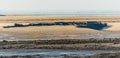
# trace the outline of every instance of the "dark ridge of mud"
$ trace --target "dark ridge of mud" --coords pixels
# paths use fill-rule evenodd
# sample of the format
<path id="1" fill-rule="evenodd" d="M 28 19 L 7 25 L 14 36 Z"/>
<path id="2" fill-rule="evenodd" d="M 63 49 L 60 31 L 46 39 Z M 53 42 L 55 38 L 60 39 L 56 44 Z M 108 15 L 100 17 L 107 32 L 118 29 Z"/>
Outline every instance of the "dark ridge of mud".
<path id="1" fill-rule="evenodd" d="M 101 54 L 90 56 L 73 56 L 61 55 L 63 56 L 59 58 L 120 58 L 120 53 L 104 53 L 106 54 Z M 28 55 L 24 56 L 0 56 L 0 58 L 44 58 L 44 56 L 36 55 Z M 48 58 L 50 58 L 49 55 Z"/>
<path id="2" fill-rule="evenodd" d="M 105 45 L 111 43 L 113 45 L 120 44 L 119 41 L 120 43 L 120 39 L 118 38 L 119 39 L 115 38 L 117 39 L 67 39 L 53 40 L 38 40 L 24 41 L 8 41 L 4 40 L 1 42 L 0 43 L 0 49 L 22 49 L 20 48 L 25 49 L 74 49 L 79 50 L 80 49 L 95 50 L 100 50 L 98 49 L 103 50 L 105 50 L 110 49 L 108 50 L 114 49 L 118 49 L 116 50 L 120 49 L 119 45 L 118 47 L 111 46 L 109 45 Z"/>
<path id="3" fill-rule="evenodd" d="M 76 57 L 72 56 L 68 56 L 64 58 L 120 58 L 120 53 L 102 53 L 104 54 L 100 54 L 91 56 L 83 56 L 85 57 L 79 56 L 74 56 Z"/>

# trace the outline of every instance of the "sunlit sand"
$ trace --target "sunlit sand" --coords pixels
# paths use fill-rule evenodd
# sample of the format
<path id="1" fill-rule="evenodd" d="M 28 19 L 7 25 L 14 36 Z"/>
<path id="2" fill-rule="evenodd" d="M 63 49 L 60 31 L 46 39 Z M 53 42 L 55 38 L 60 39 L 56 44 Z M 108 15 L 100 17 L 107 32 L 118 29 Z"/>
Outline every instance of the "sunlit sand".
<path id="1" fill-rule="evenodd" d="M 62 39 L 71 38 L 72 38 L 72 36 L 70 38 L 70 35 L 75 35 L 88 34 L 106 34 L 119 33 L 120 31 L 119 25 L 120 17 L 116 16 L 1 16 L 0 19 L 0 30 L 1 30 L 0 32 L 3 33 L 13 35 L 15 37 L 22 39 L 43 39 L 48 38 L 46 39 L 50 38 L 47 36 L 54 36 L 50 39 L 57 39 L 57 36 Z M 106 29 L 99 31 L 101 30 L 95 30 L 87 28 L 78 28 L 75 26 L 71 26 L 73 25 L 69 26 L 36 26 L 24 27 L 8 28 L 3 28 L 3 26 L 11 26 L 15 24 L 13 23 L 19 23 L 26 24 L 30 23 L 45 22 L 61 22 L 63 21 L 67 21 L 65 22 L 73 21 L 71 22 L 76 21 L 76 22 L 83 21 L 99 21 L 106 22 L 109 26 L 110 24 L 110 27 Z M 64 35 L 66 36 L 61 36 L 61 37 L 57 35 Z M 73 37 L 73 38 L 78 39 L 74 37 Z M 55 36 L 56 34 L 56 38 Z"/>

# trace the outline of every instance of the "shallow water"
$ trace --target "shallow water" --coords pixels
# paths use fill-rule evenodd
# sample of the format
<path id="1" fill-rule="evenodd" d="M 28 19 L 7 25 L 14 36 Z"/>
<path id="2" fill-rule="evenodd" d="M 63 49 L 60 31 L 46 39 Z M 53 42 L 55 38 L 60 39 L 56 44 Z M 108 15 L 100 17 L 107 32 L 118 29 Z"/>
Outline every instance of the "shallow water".
<path id="1" fill-rule="evenodd" d="M 14 56 L 18 55 L 19 56 L 32 55 L 38 55 L 42 56 L 46 58 L 51 58 L 49 57 L 54 58 L 63 58 L 63 55 L 72 56 L 88 56 L 97 54 L 106 53 L 120 53 L 120 50 L 59 50 L 45 49 L 0 49 L 0 56 Z"/>

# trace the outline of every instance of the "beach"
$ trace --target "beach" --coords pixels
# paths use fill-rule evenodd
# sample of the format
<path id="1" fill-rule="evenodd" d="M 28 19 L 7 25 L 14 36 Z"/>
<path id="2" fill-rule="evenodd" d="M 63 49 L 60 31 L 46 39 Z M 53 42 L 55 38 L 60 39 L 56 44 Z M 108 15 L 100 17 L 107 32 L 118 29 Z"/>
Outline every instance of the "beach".
<path id="1" fill-rule="evenodd" d="M 94 51 L 95 50 L 100 50 L 99 52 L 104 50 L 108 50 L 112 51 L 113 50 L 117 50 L 119 51 L 120 47 L 120 26 L 120 16 L 0 16 L 0 49 L 9 50 L 15 50 L 16 52 L 16 49 L 35 49 L 32 51 L 39 49 L 48 49 L 58 50 L 60 53 L 62 49 L 63 50 L 71 50 L 69 51 L 75 50 L 79 51 L 83 50 L 87 51 L 86 50 L 90 51 L 90 50 Z M 109 27 L 99 30 L 90 28 L 86 28 L 78 27 L 77 26 L 73 24 L 74 25 L 55 25 L 47 26 L 49 25 L 37 26 L 32 26 L 29 24 L 44 23 L 48 23 L 46 24 L 54 23 L 56 22 L 62 22 L 66 23 L 71 22 L 99 22 L 107 24 Z M 39 57 L 43 58 L 45 57 L 41 56 L 38 52 L 38 54 L 22 55 L 12 55 L 8 57 L 9 56 L 0 56 L 3 58 L 8 58 L 12 57 L 15 58 L 19 57 L 24 58 L 28 57 L 35 58 Z M 110 55 L 118 55 L 119 58 L 119 52 L 118 52 L 116 53 L 108 53 L 104 55 L 103 54 L 105 53 L 99 53 L 94 55 L 88 56 L 83 57 L 84 58 L 87 57 L 87 58 L 104 57 L 106 58 L 107 56 L 108 58 L 113 57 Z M 70 55 L 69 56 L 65 54 L 66 55 L 59 56 L 59 58 L 61 57 L 62 58 L 83 58 L 79 54 L 79 56 Z M 18 24 L 29 25 L 31 26 L 22 27 L 18 27 L 4 28 L 6 26 L 13 26 L 17 23 Z M 20 53 L 22 54 L 26 54 L 27 53 Z M 4 52 L 9 52 L 7 51 L 6 51 Z M 58 56 L 54 55 L 55 56 L 57 57 Z M 60 51 L 59 50 L 60 49 L 61 49 Z M 21 50 L 19 51 L 21 52 Z M 1 51 L 0 53 L 2 53 Z M 69 54 L 69 52 L 67 53 Z"/>
<path id="2" fill-rule="evenodd" d="M 12 36 L 12 38 L 16 38 L 16 40 L 19 39 L 19 38 L 24 40 L 25 39 L 67 39 L 71 38 L 76 39 L 81 39 L 84 37 L 80 38 L 81 36 L 78 36 L 82 34 L 83 37 L 83 33 L 84 34 L 85 34 L 84 36 L 86 36 L 86 34 L 100 34 L 100 35 L 105 34 L 119 34 L 120 32 L 119 24 L 120 18 L 119 16 L 1 16 L 0 19 L 0 30 L 2 31 L 0 31 L 2 34 L 6 34 L 10 36 Z M 13 23 L 18 23 L 27 24 L 32 23 L 47 22 L 80 22 L 83 21 L 98 21 L 105 22 L 109 25 L 112 26 L 108 28 L 103 30 L 97 30 L 86 28 L 77 28 L 77 27 L 73 25 L 65 26 L 58 26 L 60 25 L 52 26 L 36 26 L 24 27 L 8 28 L 3 28 L 3 26 L 11 26 L 15 24 Z M 78 37 L 75 37 L 76 36 Z"/>

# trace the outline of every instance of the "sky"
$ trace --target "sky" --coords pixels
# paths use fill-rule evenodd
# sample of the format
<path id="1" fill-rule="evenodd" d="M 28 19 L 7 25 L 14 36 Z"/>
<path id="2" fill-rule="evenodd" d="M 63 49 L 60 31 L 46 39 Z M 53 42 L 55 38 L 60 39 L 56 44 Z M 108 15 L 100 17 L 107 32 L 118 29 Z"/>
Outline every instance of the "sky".
<path id="1" fill-rule="evenodd" d="M 37 11 L 35 12 L 50 11 L 60 11 L 58 12 L 67 11 L 120 11 L 120 0 L 0 0 L 0 12 L 19 12 L 17 11 L 22 12 L 22 11 L 29 12 L 33 12 Z"/>

